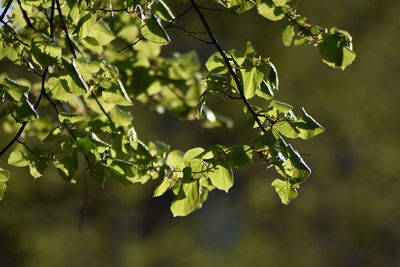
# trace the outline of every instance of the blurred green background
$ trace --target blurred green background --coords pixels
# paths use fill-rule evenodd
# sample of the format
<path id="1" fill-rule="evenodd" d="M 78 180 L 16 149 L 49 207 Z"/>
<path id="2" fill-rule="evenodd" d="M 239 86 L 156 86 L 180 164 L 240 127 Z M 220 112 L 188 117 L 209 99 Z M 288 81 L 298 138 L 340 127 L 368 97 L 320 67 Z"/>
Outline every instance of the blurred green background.
<path id="1" fill-rule="evenodd" d="M 294 105 L 298 113 L 302 105 L 327 129 L 325 133 L 307 142 L 293 142 L 300 152 L 308 154 L 305 159 L 312 166 L 313 174 L 301 187 L 299 197 L 287 206 L 282 205 L 270 184 L 278 175 L 272 170 L 267 170 L 265 165 L 253 165 L 236 171 L 235 184 L 228 194 L 213 191 L 202 209 L 185 218 L 173 218 L 169 210 L 171 194 L 155 199 L 151 197 L 156 184 L 123 186 L 110 179 L 103 189 L 91 182 L 87 206 L 82 216 L 80 211 L 86 189 L 81 181 L 74 185 L 65 184 L 51 168 L 45 176 L 35 181 L 22 169 L 7 167 L 13 174 L 4 198 L 0 205 L 0 266 L 60 266 L 239 266 L 400 266 L 400 170 L 399 155 L 400 125 L 396 108 L 400 99 L 399 80 L 400 62 L 399 58 L 400 36 L 399 1 L 356 0 L 320 1 L 304 0 L 298 1 L 300 13 L 306 15 L 310 22 L 329 27 L 337 26 L 352 33 L 357 57 L 356 62 L 345 71 L 331 69 L 320 61 L 317 48 L 305 47 L 283 47 L 280 36 L 282 23 L 270 23 L 252 11 L 239 16 L 213 11 L 206 11 L 206 15 L 219 40 L 226 49 L 236 48 L 244 50 L 246 40 L 251 40 L 262 55 L 270 58 L 278 68 L 281 84 L 277 99 Z M 154 139 L 164 141 L 179 149 L 212 144 L 242 144 L 253 138 L 243 120 L 240 103 L 215 99 L 213 104 L 218 111 L 236 120 L 234 129 L 203 130 L 197 123 L 186 123 L 168 114 L 162 116 L 137 107 L 135 126 L 140 136 L 147 141 Z M 163 54 L 167 56 L 177 51 L 197 50 L 203 62 L 214 51 L 212 47 L 187 36 L 177 29 L 169 29 L 173 43 L 164 49 Z M 192 13 L 176 24 L 194 31 L 204 31 Z M 11 137 L 1 133 L 1 148 Z M 7 62 L 1 61 L 0 71 L 8 70 Z M 175 2 L 177 14 L 184 4 Z M 1 158 L 0 165 L 6 167 L 6 158 Z M 81 219 L 84 223 L 80 232 L 79 225 Z"/>

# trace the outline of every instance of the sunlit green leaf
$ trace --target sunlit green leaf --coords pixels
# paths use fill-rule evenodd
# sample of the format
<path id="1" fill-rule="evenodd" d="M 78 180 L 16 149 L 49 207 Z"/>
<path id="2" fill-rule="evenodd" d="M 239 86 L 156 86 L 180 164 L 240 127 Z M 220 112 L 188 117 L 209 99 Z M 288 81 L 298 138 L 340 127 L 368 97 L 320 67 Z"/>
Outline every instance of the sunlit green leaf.
<path id="1" fill-rule="evenodd" d="M 340 68 L 344 70 L 348 66 L 353 62 L 356 57 L 352 47 L 352 38 L 348 32 L 340 30 L 334 28 L 327 32 L 323 33 L 321 41 L 317 44 L 322 58 L 325 63 L 332 67 Z"/>
<path id="2" fill-rule="evenodd" d="M 209 176 L 212 183 L 215 187 L 226 192 L 232 187 L 234 181 L 232 171 L 230 166 L 227 162 L 222 164 L 213 165 L 209 166 L 210 171 L 209 169 L 207 172 L 208 176 Z"/>
<path id="3" fill-rule="evenodd" d="M 189 214 L 198 208 L 199 208 L 199 180 L 191 178 L 191 168 L 187 167 L 183 169 L 183 176 L 178 195 L 175 198 L 171 205 L 171 211 L 174 217 L 181 216 L 185 216 Z"/>
<path id="4" fill-rule="evenodd" d="M 7 91 L 7 93 L 16 101 L 21 101 L 21 99 L 24 95 L 24 94 L 28 92 L 29 88 L 29 87 L 11 79 L 7 77 L 5 77 L 3 82 L 6 87 Z"/>
<path id="5" fill-rule="evenodd" d="M 158 185 L 155 190 L 154 193 L 153 197 L 158 197 L 164 194 L 170 187 L 171 186 L 170 179 L 166 177 L 164 177 L 164 178 L 161 183 L 161 184 Z"/>
<path id="6" fill-rule="evenodd" d="M 153 9 L 156 15 L 157 16 L 163 20 L 166 21 L 171 21 L 175 17 L 172 12 L 171 10 L 166 3 L 162 0 L 157 0 L 159 1 L 154 2 L 152 6 Z"/>
<path id="7" fill-rule="evenodd" d="M 230 11 L 236 14 L 239 14 L 250 9 L 255 6 L 255 1 L 251 0 L 228 0 L 226 4 L 229 11 Z"/>
<path id="8" fill-rule="evenodd" d="M 287 181 L 283 181 L 279 179 L 275 179 L 271 184 L 275 189 L 283 204 L 288 205 L 291 200 L 296 198 L 298 194 L 297 189 L 299 187 L 298 184 L 291 184 L 291 183 Z"/>
<path id="9" fill-rule="evenodd" d="M 141 32 L 144 38 L 152 42 L 165 45 L 165 44 L 169 43 L 170 39 L 167 33 L 166 32 L 154 16 L 151 16 L 151 17 L 143 21 L 142 20 L 141 28 Z"/>
<path id="10" fill-rule="evenodd" d="M 257 4 L 257 9 L 259 14 L 272 21 L 276 21 L 281 20 L 284 16 L 284 12 L 281 6 L 276 6 L 273 0 L 260 0 Z"/>
<path id="11" fill-rule="evenodd" d="M 58 118 L 60 122 L 64 122 L 67 121 L 71 123 L 77 123 L 82 121 L 85 120 L 85 116 L 83 114 L 73 113 L 69 113 L 61 112 L 58 114 Z"/>

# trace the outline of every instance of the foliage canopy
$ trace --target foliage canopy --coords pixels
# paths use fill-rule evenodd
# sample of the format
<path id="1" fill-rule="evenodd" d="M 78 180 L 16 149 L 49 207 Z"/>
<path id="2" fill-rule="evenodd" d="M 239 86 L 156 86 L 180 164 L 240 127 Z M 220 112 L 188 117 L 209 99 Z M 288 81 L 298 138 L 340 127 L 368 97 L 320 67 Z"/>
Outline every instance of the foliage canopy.
<path id="1" fill-rule="evenodd" d="M 213 1 L 207 8 L 201 0 L 181 1 L 185 8 L 180 14 L 175 14 L 164 0 L 116 0 L 106 1 L 46 0 L 23 0 L 15 2 L 3 0 L 3 10 L 0 16 L 0 58 L 5 58 L 33 73 L 39 78 L 32 82 L 23 78 L 15 79 L 0 75 L 0 117 L 3 130 L 15 136 L 0 150 L 0 156 L 4 156 L 10 147 L 15 146 L 8 158 L 8 164 L 19 167 L 27 167 L 34 178 L 40 177 L 48 166 L 54 166 L 62 179 L 74 184 L 78 179 L 77 172 L 83 162 L 92 179 L 102 185 L 107 178 L 117 178 L 122 184 L 144 183 L 157 179 L 154 198 L 171 191 L 175 196 L 170 208 L 174 216 L 184 216 L 201 207 L 211 190 L 218 189 L 227 192 L 234 185 L 233 169 L 252 163 L 255 156 L 273 166 L 281 177 L 271 182 L 282 202 L 287 204 L 296 197 L 299 186 L 312 172 L 301 156 L 286 139 L 300 138 L 306 140 L 324 131 L 323 127 L 303 109 L 301 114 L 294 114 L 292 105 L 275 100 L 274 95 L 279 86 L 278 71 L 270 59 L 258 54 L 250 41 L 243 50 L 225 50 L 217 40 L 204 14 L 206 10 L 218 8 L 237 14 L 256 8 L 260 15 L 271 21 L 283 21 L 282 41 L 284 45 L 305 45 L 318 47 L 323 62 L 332 67 L 344 69 L 355 60 L 351 36 L 345 31 L 335 28 L 328 29 L 308 23 L 287 0 L 227 0 Z M 188 120 L 198 119 L 203 127 L 230 127 L 233 121 L 214 112 L 207 105 L 207 99 L 212 95 L 243 102 L 243 114 L 248 120 L 248 126 L 257 130 L 253 143 L 240 145 L 216 145 L 205 148 L 196 147 L 184 152 L 172 149 L 166 144 L 159 141 L 144 143 L 134 127 L 130 106 L 141 103 L 161 113 L 167 110 L 179 117 Z M 215 50 L 202 67 L 195 52 L 165 57 L 160 56 L 161 47 L 172 41 L 167 32 L 182 17 L 190 13 L 195 13 L 208 35 L 207 41 L 191 35 L 200 41 L 213 45 Z M 3 198 L 10 172 L 0 167 L 0 198 Z M 250 102 L 257 97 L 265 104 L 256 106 Z"/>

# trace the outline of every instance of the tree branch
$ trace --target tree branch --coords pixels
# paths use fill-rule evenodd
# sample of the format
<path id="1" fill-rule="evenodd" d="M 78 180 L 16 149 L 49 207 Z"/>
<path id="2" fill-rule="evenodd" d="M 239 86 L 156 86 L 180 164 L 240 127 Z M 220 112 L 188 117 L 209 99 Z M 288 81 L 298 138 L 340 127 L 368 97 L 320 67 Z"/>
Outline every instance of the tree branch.
<path id="1" fill-rule="evenodd" d="M 232 66 L 229 59 L 215 37 L 206 19 L 198 5 L 197 5 L 195 0 L 189 0 L 192 4 L 198 15 L 211 40 L 211 41 L 216 48 L 223 59 L 227 67 L 230 74 L 234 80 L 235 83 L 237 87 L 241 98 L 245 105 L 248 109 L 252 115 L 259 127 L 263 133 L 267 133 L 267 131 L 259 119 L 257 115 L 246 98 L 244 94 L 244 91 L 242 85 L 239 80 L 239 79 Z"/>
<path id="2" fill-rule="evenodd" d="M 64 18 L 62 14 L 61 6 L 59 0 L 55 0 L 57 6 L 57 10 L 59 14 L 62 24 L 63 29 L 65 34 L 66 34 L 66 38 L 71 52 L 72 52 L 74 58 L 77 58 L 74 46 L 68 32 Z"/>
<path id="3" fill-rule="evenodd" d="M 12 1 L 13 0 L 9 0 L 7 3 L 7 4 L 2 13 L 0 16 L 0 20 L 1 22 L 7 13 L 9 8 L 10 8 Z"/>
<path id="4" fill-rule="evenodd" d="M 23 15 L 24 19 L 27 24 L 27 26 L 33 29 L 35 29 L 35 28 L 31 22 L 27 13 L 22 7 L 21 1 L 19 0 L 17 0 L 18 3 Z"/>
<path id="5" fill-rule="evenodd" d="M 55 5 L 55 0 L 52 0 L 51 5 L 51 12 L 49 21 L 50 25 L 50 35 L 52 39 L 52 41 L 53 43 L 55 38 L 54 35 L 54 21 Z"/>

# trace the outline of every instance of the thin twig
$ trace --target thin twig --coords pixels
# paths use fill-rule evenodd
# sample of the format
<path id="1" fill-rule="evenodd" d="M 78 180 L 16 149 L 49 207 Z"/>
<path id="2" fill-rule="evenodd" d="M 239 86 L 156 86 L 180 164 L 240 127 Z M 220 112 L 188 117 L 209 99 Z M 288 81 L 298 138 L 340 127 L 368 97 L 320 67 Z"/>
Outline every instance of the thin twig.
<path id="1" fill-rule="evenodd" d="M 69 35 L 67 27 L 62 13 L 61 6 L 59 0 L 55 0 L 57 6 L 57 10 L 61 20 L 63 29 L 66 36 L 67 41 L 71 52 L 72 52 L 74 58 L 77 58 L 74 46 L 72 41 Z"/>
<path id="2" fill-rule="evenodd" d="M 45 157 L 42 156 L 31 149 L 27 144 L 22 141 L 18 139 L 15 141 L 17 142 L 24 146 L 27 151 L 39 158 L 45 160 L 54 161 L 54 159 L 53 158 Z"/>
<path id="3" fill-rule="evenodd" d="M 27 26 L 33 29 L 35 29 L 35 28 L 31 22 L 27 13 L 23 8 L 20 0 L 17 0 L 18 3 L 23 15 L 24 19 L 27 24 Z"/>
<path id="4" fill-rule="evenodd" d="M 134 42 L 130 44 L 129 45 L 122 48 L 118 50 L 117 49 L 117 53 L 119 53 L 124 50 L 125 50 L 134 46 L 138 43 L 143 40 L 145 40 L 145 38 L 143 37 L 141 37 Z"/>
<path id="5" fill-rule="evenodd" d="M 24 45 L 24 46 L 29 47 L 30 47 L 30 45 L 26 43 L 19 38 L 18 34 L 12 27 L 8 25 L 9 21 L 5 22 L 2 20 L 0 20 L 0 22 L 4 25 L 8 27 L 11 33 L 17 41 Z"/>
<path id="6" fill-rule="evenodd" d="M 90 90 L 91 94 L 95 100 L 95 101 L 105 116 L 106 116 L 110 123 L 111 128 L 114 130 L 115 130 L 115 124 L 110 116 L 105 110 L 103 106 L 98 99 L 95 93 L 93 88 Z"/>
<path id="7" fill-rule="evenodd" d="M 188 36 L 197 40 L 206 44 L 212 45 L 215 44 L 211 41 L 208 41 L 200 38 L 193 34 L 189 33 L 187 33 L 187 37 Z"/>
<path id="8" fill-rule="evenodd" d="M 186 14 L 191 10 L 192 6 L 189 6 L 188 8 L 184 10 L 184 11 L 174 18 L 164 27 L 162 28 L 166 29 L 172 26 L 175 22 Z M 141 41 L 146 39 L 143 37 L 141 37 L 134 42 L 118 50 L 117 53 L 121 52 L 122 51 L 132 47 Z"/>
<path id="9" fill-rule="evenodd" d="M 228 69 L 230 74 L 234 80 L 237 87 L 240 95 L 245 105 L 248 109 L 261 130 L 264 134 L 268 132 L 267 131 L 259 119 L 257 115 L 251 106 L 244 94 L 244 91 L 241 83 L 231 64 L 229 59 L 222 48 L 219 44 L 212 31 L 206 19 L 201 10 L 197 5 L 195 0 L 190 0 L 198 15 L 210 38 L 213 44 L 216 48 L 223 59 Z"/>

